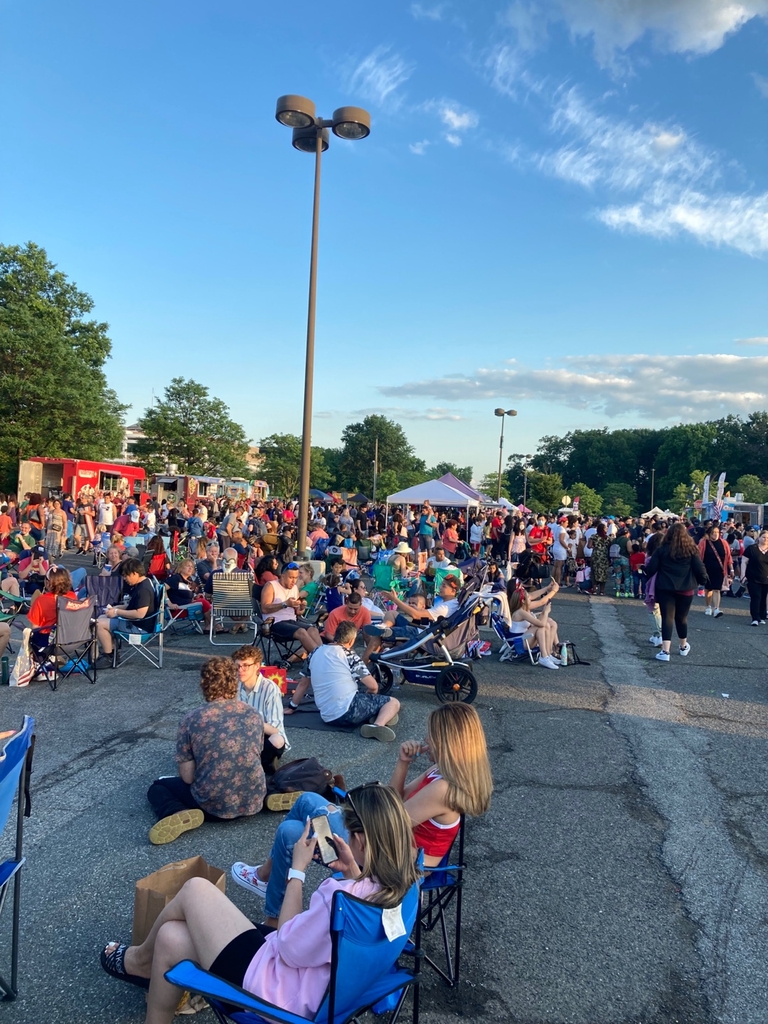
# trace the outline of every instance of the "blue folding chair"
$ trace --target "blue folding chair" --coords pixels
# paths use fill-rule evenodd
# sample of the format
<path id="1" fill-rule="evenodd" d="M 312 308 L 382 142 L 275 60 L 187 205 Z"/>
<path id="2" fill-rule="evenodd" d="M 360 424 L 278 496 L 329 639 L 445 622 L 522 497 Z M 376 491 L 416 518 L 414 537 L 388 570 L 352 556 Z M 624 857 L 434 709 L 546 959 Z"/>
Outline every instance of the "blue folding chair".
<path id="1" fill-rule="evenodd" d="M 182 961 L 164 974 L 167 980 L 183 989 L 202 994 L 209 1002 L 219 1022 L 233 1021 L 237 1024 L 346 1024 L 367 1010 L 395 995 L 390 1024 L 397 1022 L 409 987 L 413 986 L 414 1022 L 418 1019 L 419 956 L 415 957 L 413 970 L 399 969 L 397 962 L 414 927 L 418 927 L 419 887 L 417 882 L 405 896 L 401 905 L 404 934 L 390 942 L 384 930 L 382 908 L 339 890 L 334 893 L 330 922 L 332 949 L 330 980 L 324 999 L 315 1015 L 306 1018 L 273 1005 L 203 970 L 191 960 Z"/>
<path id="2" fill-rule="evenodd" d="M 6 739 L 0 753 L 0 831 L 4 830 L 9 818 L 15 794 L 17 798 L 16 837 L 14 856 L 0 864 L 0 916 L 13 881 L 13 907 L 11 957 L 11 979 L 9 984 L 0 974 L 0 989 L 5 1000 L 14 1000 L 19 992 L 17 988 L 21 868 L 25 861 L 23 854 L 23 818 L 30 815 L 29 776 L 31 769 L 34 740 L 34 719 L 25 715 L 22 729 Z"/>
<path id="3" fill-rule="evenodd" d="M 464 854 L 465 816 L 461 815 L 458 836 L 457 858 L 452 858 L 453 847 L 443 858 L 440 864 L 423 879 L 420 924 L 422 932 L 431 933 L 439 924 L 445 959 L 445 969 L 441 968 L 428 954 L 423 953 L 423 960 L 452 987 L 458 985 L 460 966 L 462 899 L 465 867 Z M 452 904 L 455 910 L 454 935 L 451 943 L 446 913 Z M 451 859 L 457 859 L 458 863 L 450 864 Z"/>
<path id="4" fill-rule="evenodd" d="M 165 590 L 164 584 L 153 580 L 155 600 L 155 612 L 146 618 L 152 622 L 152 628 L 145 632 L 128 633 L 117 629 L 113 630 L 114 644 L 112 658 L 112 667 L 116 669 L 119 657 L 121 663 L 125 663 L 138 652 L 155 667 L 161 670 L 163 663 L 163 657 Z"/>

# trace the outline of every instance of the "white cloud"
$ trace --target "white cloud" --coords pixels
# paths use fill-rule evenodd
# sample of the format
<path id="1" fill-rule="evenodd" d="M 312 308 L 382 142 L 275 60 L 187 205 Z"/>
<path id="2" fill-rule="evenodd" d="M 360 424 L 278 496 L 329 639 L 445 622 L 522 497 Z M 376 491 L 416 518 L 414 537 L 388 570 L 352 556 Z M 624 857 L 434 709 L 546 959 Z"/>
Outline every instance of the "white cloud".
<path id="1" fill-rule="evenodd" d="M 756 72 L 752 72 L 752 77 L 755 85 L 762 97 L 768 99 L 768 77 L 762 75 Z"/>
<path id="2" fill-rule="evenodd" d="M 745 413 L 768 406 L 768 356 L 704 355 L 601 355 L 565 357 L 557 366 L 534 370 L 519 366 L 491 369 L 481 368 L 471 375 L 439 378 L 379 388 L 384 395 L 399 398 L 431 398 L 446 402 L 494 399 L 544 401 L 579 409 L 587 409 L 612 417 L 632 413 L 649 422 L 714 418 L 731 413 Z"/>
<path id="3" fill-rule="evenodd" d="M 768 193 L 753 197 L 741 195 L 724 195 L 709 197 L 694 191 L 685 191 L 677 199 L 669 200 L 662 197 L 659 201 L 649 200 L 622 207 L 609 207 L 598 212 L 598 218 L 611 228 L 633 230 L 660 238 L 668 238 L 684 232 L 703 243 L 730 246 L 748 255 L 755 256 L 768 251 Z"/>
<path id="4" fill-rule="evenodd" d="M 733 193 L 722 186 L 725 173 L 733 170 L 716 151 L 706 148 L 680 126 L 649 121 L 639 125 L 602 113 L 585 101 L 576 87 L 557 91 L 551 100 L 550 132 L 565 139 L 558 148 L 528 154 L 519 146 L 505 151 L 506 159 L 519 165 L 528 164 L 549 175 L 609 197 L 611 193 L 633 193 L 637 197 L 628 203 L 609 203 L 595 212 L 598 219 L 612 229 L 631 230 L 664 239 L 686 233 L 703 244 L 726 245 L 752 256 L 768 251 L 768 194 Z"/>
<path id="5" fill-rule="evenodd" d="M 757 336 L 753 337 L 740 339 L 735 339 L 735 343 L 739 345 L 754 346 L 768 346 L 768 336 Z"/>
<path id="6" fill-rule="evenodd" d="M 445 421 L 460 421 L 466 418 L 453 410 L 442 407 L 437 407 L 422 409 L 410 409 L 400 406 L 393 407 L 377 407 L 353 410 L 352 415 L 358 416 L 381 415 L 397 419 L 410 420 Z"/>
<path id="7" fill-rule="evenodd" d="M 410 11 L 413 17 L 418 20 L 423 20 L 441 21 L 444 15 L 445 5 L 439 4 L 429 7 L 419 3 L 412 3 L 410 7 Z"/>
<path id="8" fill-rule="evenodd" d="M 375 49 L 349 72 L 348 79 L 349 88 L 370 102 L 381 106 L 399 104 L 400 98 L 397 93 L 401 86 L 410 78 L 415 65 L 406 61 L 400 55 L 390 52 L 390 47 L 380 46 Z"/>
<path id="9" fill-rule="evenodd" d="M 423 110 L 436 113 L 446 130 L 444 134 L 445 140 L 454 146 L 460 146 L 463 140 L 461 134 L 471 130 L 478 126 L 480 118 L 476 112 L 454 101 L 446 99 L 430 100 L 422 105 Z"/>
<path id="10" fill-rule="evenodd" d="M 439 108 L 439 115 L 444 124 L 451 130 L 456 131 L 461 131 L 473 128 L 477 126 L 479 122 L 479 117 L 475 112 L 468 109 L 462 109 L 457 104 L 443 103 Z"/>
<path id="11" fill-rule="evenodd" d="M 574 37 L 592 38 L 596 59 L 601 66 L 615 69 L 624 63 L 623 56 L 635 44 L 648 37 L 655 48 L 663 52 L 706 54 L 719 49 L 729 35 L 737 31 L 754 17 L 768 17 L 768 0 L 517 0 L 509 8 L 504 21 L 516 34 L 518 48 L 523 50 L 541 46 L 548 23 L 565 22 Z"/>
<path id="12" fill-rule="evenodd" d="M 410 144 L 409 145 L 409 150 L 416 155 L 424 155 L 428 146 L 431 144 L 429 140 L 422 140 L 422 141 Z"/>

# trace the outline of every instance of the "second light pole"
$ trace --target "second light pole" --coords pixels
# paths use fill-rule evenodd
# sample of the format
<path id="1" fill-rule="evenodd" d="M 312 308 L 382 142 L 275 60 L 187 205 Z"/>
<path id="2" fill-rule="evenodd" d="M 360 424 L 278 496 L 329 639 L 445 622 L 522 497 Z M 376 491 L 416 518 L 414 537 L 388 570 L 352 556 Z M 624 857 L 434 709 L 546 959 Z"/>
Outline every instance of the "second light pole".
<path id="1" fill-rule="evenodd" d="M 497 505 L 500 501 L 501 493 L 501 480 L 502 464 L 503 446 L 505 418 L 508 416 L 513 417 L 517 415 L 517 410 L 506 410 L 502 408 L 495 408 L 494 415 L 502 419 L 500 441 L 498 466 L 497 489 Z"/>
<path id="2" fill-rule="evenodd" d="M 370 114 L 361 108 L 348 106 L 336 109 L 331 120 L 317 118 L 314 101 L 297 95 L 285 95 L 277 101 L 276 118 L 280 123 L 293 129 L 292 145 L 301 152 L 316 153 L 315 172 L 307 330 L 300 483 L 298 533 L 296 545 L 299 556 L 303 558 L 306 550 L 310 478 L 314 359 L 314 347 L 321 160 L 321 155 L 329 146 L 328 127 L 340 138 L 355 140 L 365 138 L 370 132 Z"/>

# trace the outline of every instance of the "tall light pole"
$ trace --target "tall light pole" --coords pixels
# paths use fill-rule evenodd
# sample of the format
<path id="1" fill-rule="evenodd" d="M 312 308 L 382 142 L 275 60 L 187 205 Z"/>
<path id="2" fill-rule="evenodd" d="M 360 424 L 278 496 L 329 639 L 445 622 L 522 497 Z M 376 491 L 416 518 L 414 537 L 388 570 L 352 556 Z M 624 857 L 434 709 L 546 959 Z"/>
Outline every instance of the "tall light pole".
<path id="1" fill-rule="evenodd" d="M 651 474 L 651 510 L 655 507 L 654 503 L 655 483 L 655 468 L 652 467 Z"/>
<path id="2" fill-rule="evenodd" d="M 526 509 L 527 507 L 527 482 L 528 468 L 532 455 L 528 454 L 523 458 L 525 458 L 524 467 L 524 485 L 523 504 Z"/>
<path id="3" fill-rule="evenodd" d="M 305 370 L 298 528 L 297 550 L 302 557 L 306 548 L 309 498 L 313 393 L 315 321 L 321 161 L 321 155 L 329 146 L 329 127 L 338 137 L 350 140 L 362 139 L 370 134 L 370 114 L 361 108 L 349 106 L 337 108 L 330 121 L 317 117 L 314 102 L 304 97 L 286 94 L 277 101 L 276 118 L 280 123 L 293 129 L 292 145 L 301 152 L 315 153 L 314 191 L 311 248 Z"/>
<path id="4" fill-rule="evenodd" d="M 504 432 L 505 417 L 509 416 L 513 417 L 517 415 L 517 410 L 506 410 L 502 408 L 495 408 L 494 415 L 502 419 L 501 428 L 499 454 L 497 482 L 497 505 L 500 501 L 501 493 L 501 482 L 502 460 Z"/>

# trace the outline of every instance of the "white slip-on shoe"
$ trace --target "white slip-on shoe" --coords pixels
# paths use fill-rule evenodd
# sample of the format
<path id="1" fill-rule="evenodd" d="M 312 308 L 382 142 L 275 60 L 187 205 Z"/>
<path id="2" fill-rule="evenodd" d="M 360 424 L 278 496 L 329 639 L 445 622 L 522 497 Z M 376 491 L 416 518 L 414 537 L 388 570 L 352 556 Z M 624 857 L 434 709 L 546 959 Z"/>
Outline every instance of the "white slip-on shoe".
<path id="1" fill-rule="evenodd" d="M 679 647 L 679 654 L 683 657 L 687 657 L 690 652 L 691 648 L 690 644 L 686 641 L 684 645 Z"/>
<path id="2" fill-rule="evenodd" d="M 663 641 L 660 635 L 654 634 L 649 638 L 649 642 L 656 647 L 660 647 Z"/>
<path id="3" fill-rule="evenodd" d="M 656 660 L 666 662 L 670 662 L 670 657 L 669 653 L 663 651 L 659 651 L 655 656 Z"/>
<path id="4" fill-rule="evenodd" d="M 236 883 L 242 887 L 265 898 L 266 896 L 268 883 L 261 880 L 257 874 L 258 868 L 262 865 L 254 866 L 250 866 L 242 862 L 236 862 L 231 869 L 231 876 Z"/>
<path id="5" fill-rule="evenodd" d="M 706 606 L 704 614 L 707 616 L 711 616 L 713 613 L 711 606 Z"/>

